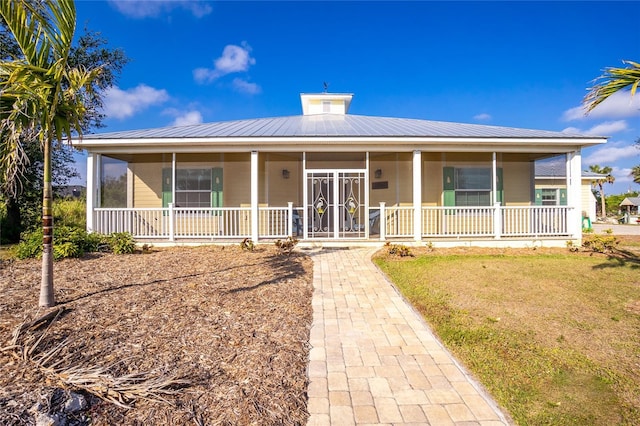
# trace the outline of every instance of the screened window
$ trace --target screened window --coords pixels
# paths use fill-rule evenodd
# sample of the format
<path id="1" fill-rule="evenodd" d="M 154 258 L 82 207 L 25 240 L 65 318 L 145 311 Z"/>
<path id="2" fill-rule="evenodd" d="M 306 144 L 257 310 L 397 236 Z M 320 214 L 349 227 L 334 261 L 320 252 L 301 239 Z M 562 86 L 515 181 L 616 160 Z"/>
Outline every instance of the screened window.
<path id="1" fill-rule="evenodd" d="M 211 169 L 178 169 L 176 172 L 176 188 L 175 192 L 176 202 L 176 207 L 211 207 L 212 177 Z"/>
<path id="2" fill-rule="evenodd" d="M 487 206 L 491 205 L 491 182 L 492 180 L 490 168 L 455 168 L 454 173 L 455 201 L 455 206 Z"/>

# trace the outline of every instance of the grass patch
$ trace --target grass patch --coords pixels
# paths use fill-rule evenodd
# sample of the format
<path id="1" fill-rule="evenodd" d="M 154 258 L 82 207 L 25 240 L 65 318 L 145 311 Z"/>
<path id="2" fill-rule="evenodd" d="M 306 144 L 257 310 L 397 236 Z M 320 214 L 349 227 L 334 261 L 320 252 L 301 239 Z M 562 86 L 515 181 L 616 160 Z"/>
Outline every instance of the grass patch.
<path id="1" fill-rule="evenodd" d="M 640 276 L 637 262 L 620 262 L 603 255 L 556 254 L 442 255 L 438 253 L 421 255 L 409 260 L 385 255 L 376 258 L 376 262 L 427 320 L 444 343 L 478 378 L 510 413 L 519 425 L 640 424 L 640 374 L 637 367 L 640 350 L 637 340 L 640 327 Z"/>

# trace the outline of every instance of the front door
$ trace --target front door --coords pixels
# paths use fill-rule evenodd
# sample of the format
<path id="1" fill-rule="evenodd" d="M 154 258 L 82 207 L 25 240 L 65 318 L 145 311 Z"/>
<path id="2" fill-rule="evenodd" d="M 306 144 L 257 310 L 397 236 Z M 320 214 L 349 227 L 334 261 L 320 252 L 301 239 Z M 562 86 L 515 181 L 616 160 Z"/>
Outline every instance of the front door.
<path id="1" fill-rule="evenodd" d="M 366 238 L 368 232 L 367 225 L 367 212 L 365 192 L 367 187 L 365 170 L 308 170 L 306 174 L 307 194 L 307 204 L 305 221 L 307 225 L 305 238 L 316 239 L 349 239 Z"/>

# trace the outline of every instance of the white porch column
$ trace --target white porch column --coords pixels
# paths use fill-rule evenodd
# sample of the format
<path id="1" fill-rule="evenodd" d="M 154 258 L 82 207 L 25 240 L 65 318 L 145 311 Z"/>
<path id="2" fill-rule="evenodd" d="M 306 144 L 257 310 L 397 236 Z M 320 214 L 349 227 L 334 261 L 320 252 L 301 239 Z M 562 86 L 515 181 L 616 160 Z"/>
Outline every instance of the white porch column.
<path id="1" fill-rule="evenodd" d="M 97 188 L 99 184 L 96 179 L 97 175 L 97 164 L 100 160 L 100 154 L 88 153 L 87 160 L 87 173 L 86 180 L 87 178 L 86 189 L 86 228 L 87 232 L 94 232 L 95 228 L 94 217 L 94 208 L 96 207 L 97 197 Z"/>
<path id="2" fill-rule="evenodd" d="M 259 230 L 259 206 L 258 202 L 259 196 L 258 176 L 259 170 L 258 155 L 258 151 L 252 151 L 251 154 L 251 221 L 251 238 L 254 243 L 258 242 Z"/>
<path id="3" fill-rule="evenodd" d="M 581 194 L 581 150 L 579 149 L 573 152 L 567 153 L 566 157 L 567 195 L 567 206 L 571 208 L 568 212 L 567 217 L 567 229 L 571 237 L 575 239 L 581 239 L 581 217 L 582 213 Z"/>
<path id="4" fill-rule="evenodd" d="M 422 232 L 422 216 L 421 212 L 422 208 L 422 187 L 421 183 L 422 179 L 422 159 L 420 150 L 415 150 L 413 153 L 413 193 L 414 215 L 414 240 L 419 242 L 422 238 L 421 234 Z"/>
<path id="5" fill-rule="evenodd" d="M 494 208 L 494 238 L 499 240 L 502 233 L 502 217 L 501 204 L 498 200 L 498 191 L 497 168 L 497 156 L 496 152 L 492 152 L 492 196 L 493 194 L 492 200 Z"/>

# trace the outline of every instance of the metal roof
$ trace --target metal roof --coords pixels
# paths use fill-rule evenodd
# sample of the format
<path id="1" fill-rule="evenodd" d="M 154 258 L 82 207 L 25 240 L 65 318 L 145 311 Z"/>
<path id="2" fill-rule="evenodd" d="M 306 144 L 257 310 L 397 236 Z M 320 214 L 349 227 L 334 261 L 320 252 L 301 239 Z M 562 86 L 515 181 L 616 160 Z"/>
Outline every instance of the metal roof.
<path id="1" fill-rule="evenodd" d="M 182 138 L 188 139 L 207 138 L 280 138 L 311 137 L 361 137 L 366 138 L 404 137 L 497 138 L 512 138 L 591 139 L 599 139 L 597 137 L 553 131 L 538 130 L 414 119 L 349 115 L 321 114 L 317 115 L 280 117 L 217 122 L 175 127 L 169 127 L 83 135 L 83 138 L 89 140 L 112 139 L 145 139 Z"/>
<path id="2" fill-rule="evenodd" d="M 566 177 L 566 164 L 564 160 L 555 159 L 550 161 L 536 161 L 534 166 L 535 170 L 535 178 L 562 178 Z M 600 174 L 589 171 L 582 171 L 581 175 L 583 179 L 604 177 L 605 175 Z"/>
<path id="3" fill-rule="evenodd" d="M 640 206 L 640 197 L 627 197 L 621 202 L 620 206 Z"/>

